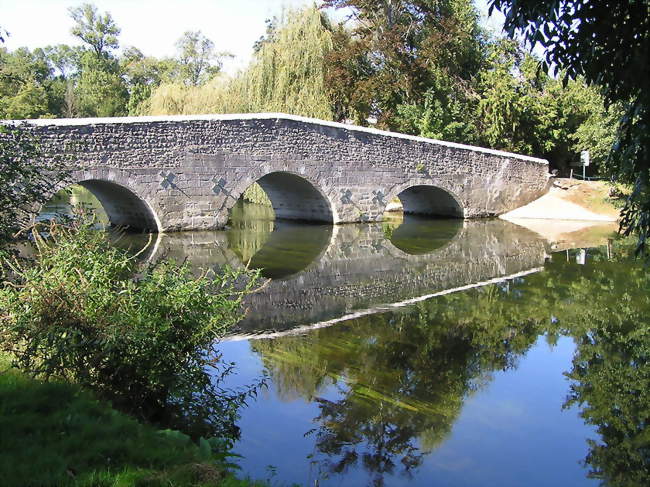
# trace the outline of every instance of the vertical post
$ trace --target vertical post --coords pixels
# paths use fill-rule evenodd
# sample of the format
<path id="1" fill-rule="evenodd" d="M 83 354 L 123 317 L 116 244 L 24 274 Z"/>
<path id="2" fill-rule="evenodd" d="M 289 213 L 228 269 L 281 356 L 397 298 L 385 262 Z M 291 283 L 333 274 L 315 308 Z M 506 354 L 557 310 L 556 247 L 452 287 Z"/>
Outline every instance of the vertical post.
<path id="1" fill-rule="evenodd" d="M 571 168 L 570 171 L 570 178 L 568 179 L 572 179 L 573 175 L 573 168 Z"/>
<path id="2" fill-rule="evenodd" d="M 607 259 L 610 260 L 612 259 L 613 255 L 613 240 L 612 238 L 608 238 L 607 241 Z"/>
<path id="3" fill-rule="evenodd" d="M 590 162 L 590 155 L 588 150 L 586 150 L 581 152 L 580 156 L 580 160 L 583 168 L 583 180 L 586 180 L 586 166 L 589 166 Z"/>

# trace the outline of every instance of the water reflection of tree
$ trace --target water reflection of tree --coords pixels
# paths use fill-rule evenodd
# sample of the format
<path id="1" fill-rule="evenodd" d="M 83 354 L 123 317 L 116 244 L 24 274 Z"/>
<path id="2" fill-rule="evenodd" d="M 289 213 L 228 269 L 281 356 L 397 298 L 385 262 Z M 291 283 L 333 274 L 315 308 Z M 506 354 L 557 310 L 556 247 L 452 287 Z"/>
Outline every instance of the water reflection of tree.
<path id="1" fill-rule="evenodd" d="M 408 311 L 371 315 L 334 327 L 315 331 L 311 335 L 255 342 L 254 348 L 263 358 L 281 398 L 301 396 L 318 404 L 320 411 L 314 421 L 317 426 L 310 434 L 314 435 L 317 452 L 312 459 L 319 464 L 321 476 L 344 473 L 352 466 L 362 466 L 377 485 L 381 485 L 385 475 L 397 474 L 409 476 L 421 463 L 423 455 L 433 450 L 448 435 L 466 396 L 484 384 L 493 370 L 508 368 L 516 364 L 516 358 L 533 344 L 541 329 L 542 321 L 518 319 L 517 307 L 499 305 L 499 295 L 508 292 L 495 286 L 469 294 L 450 295 L 439 300 L 421 303 Z M 329 385 L 337 388 L 336 399 L 330 399 Z M 459 317 L 460 309 L 469 310 Z"/>
<path id="2" fill-rule="evenodd" d="M 368 316 L 304 335 L 254 342 L 254 348 L 264 360 L 280 397 L 288 398 L 302 397 L 319 405 L 313 434 L 317 446 L 313 461 L 318 463 L 322 476 L 344 473 L 353 466 L 364 468 L 378 486 L 386 475 L 410 475 L 422 463 L 422 457 L 446 439 L 466 397 L 487 381 L 493 371 L 515 367 L 520 356 L 545 332 L 550 344 L 561 334 L 576 336 L 578 347 L 573 369 L 568 375 L 574 381 L 569 402 L 581 404 L 584 421 L 597 426 L 602 441 L 590 443 L 589 462 L 593 475 L 615 486 L 650 485 L 648 473 L 649 434 L 646 427 L 650 416 L 650 374 L 647 363 L 650 347 L 650 274 L 643 266 L 603 260 L 596 266 L 563 262 L 562 256 L 557 254 L 545 272 L 470 292 L 458 293 L 421 303 L 407 311 Z"/>
<path id="3" fill-rule="evenodd" d="M 588 440 L 589 450 L 585 463 L 590 467 L 589 477 L 602 479 L 606 485 L 620 487 L 650 485 L 650 364 L 650 272 L 642 266 L 619 266 L 609 264 L 594 272 L 589 281 L 585 279 L 578 282 L 575 288 L 577 300 L 589 300 L 590 305 L 574 323 L 577 347 L 572 370 L 567 375 L 573 381 L 567 405 L 579 404 L 585 422 L 596 427 L 600 436 L 599 440 Z M 623 293 L 621 285 L 623 280 L 626 285 Z"/>

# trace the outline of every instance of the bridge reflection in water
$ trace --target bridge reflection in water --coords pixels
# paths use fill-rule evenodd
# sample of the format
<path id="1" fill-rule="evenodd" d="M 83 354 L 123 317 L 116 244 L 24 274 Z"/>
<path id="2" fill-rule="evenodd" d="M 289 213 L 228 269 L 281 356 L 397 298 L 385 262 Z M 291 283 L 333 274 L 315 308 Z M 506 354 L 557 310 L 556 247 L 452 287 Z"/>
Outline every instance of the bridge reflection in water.
<path id="1" fill-rule="evenodd" d="M 273 220 L 264 208 L 258 208 L 253 219 L 249 208 L 244 220 L 235 211 L 228 230 L 221 232 L 196 232 L 161 235 L 150 258 L 171 257 L 178 261 L 187 261 L 197 268 L 219 268 L 225 264 L 235 267 L 246 266 L 262 269 L 262 275 L 273 279 L 265 288 L 247 299 L 248 313 L 231 338 L 252 335 L 268 336 L 280 332 L 326 325 L 352 314 L 373 312 L 382 307 L 424 296 L 482 284 L 491 280 L 533 271 L 542 266 L 547 256 L 546 242 L 534 233 L 505 221 L 497 220 L 470 221 L 454 220 L 428 220 L 412 217 L 392 223 L 331 226 L 325 225 L 305 225 Z"/>

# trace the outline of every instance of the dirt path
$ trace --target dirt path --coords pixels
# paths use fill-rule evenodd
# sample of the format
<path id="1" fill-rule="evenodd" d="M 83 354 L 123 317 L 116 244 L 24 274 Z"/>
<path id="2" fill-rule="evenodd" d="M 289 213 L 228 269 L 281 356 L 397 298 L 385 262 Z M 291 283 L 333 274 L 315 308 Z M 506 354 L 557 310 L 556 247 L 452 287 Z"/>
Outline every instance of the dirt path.
<path id="1" fill-rule="evenodd" d="M 618 228 L 619 211 L 609 197 L 609 185 L 602 182 L 586 182 L 575 180 L 557 178 L 547 194 L 525 206 L 500 216 L 504 219 L 538 233 L 550 242 L 554 251 L 565 248 L 586 247 L 604 244 Z"/>
<path id="2" fill-rule="evenodd" d="M 566 179 L 556 179 L 550 191 L 540 198 L 526 205 L 501 216 L 501 218 L 508 220 L 527 219 L 574 220 L 596 222 L 616 222 L 619 216 L 619 211 L 608 197 L 609 188 L 607 184 L 602 182 L 588 182 Z"/>

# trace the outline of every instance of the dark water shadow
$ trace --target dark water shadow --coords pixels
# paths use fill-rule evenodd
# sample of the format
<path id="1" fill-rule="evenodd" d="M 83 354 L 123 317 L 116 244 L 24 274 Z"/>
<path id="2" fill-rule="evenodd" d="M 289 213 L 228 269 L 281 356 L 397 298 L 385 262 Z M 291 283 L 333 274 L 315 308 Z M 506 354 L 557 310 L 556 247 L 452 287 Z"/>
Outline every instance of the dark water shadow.
<path id="1" fill-rule="evenodd" d="M 274 279 L 284 279 L 303 271 L 313 263 L 319 261 L 321 256 L 328 246 L 332 236 L 332 225 L 311 224 L 279 219 L 274 219 L 273 208 L 245 203 L 240 201 L 233 208 L 226 235 L 229 249 L 240 258 L 243 264 L 253 269 L 260 269 L 262 277 Z"/>
<path id="2" fill-rule="evenodd" d="M 437 219 L 415 215 L 404 215 L 402 222 L 389 222 L 384 225 L 384 233 L 395 247 L 410 255 L 422 255 L 430 253 L 442 248 L 447 245 L 453 240 L 463 227 L 463 219 Z"/>
<path id="3" fill-rule="evenodd" d="M 276 221 L 273 231 L 268 234 L 257 251 L 251 255 L 249 260 L 242 259 L 243 263 L 254 269 L 260 269 L 263 277 L 275 279 L 287 278 L 307 269 L 313 262 L 317 262 L 329 244 L 332 233 L 332 227 L 328 225 L 308 225 L 283 221 Z M 235 244 L 247 244 L 246 237 L 253 241 L 260 241 L 259 235 L 252 232 L 247 235 L 239 233 L 239 243 L 230 238 L 228 240 L 231 250 L 240 255 L 245 255 Z"/>

